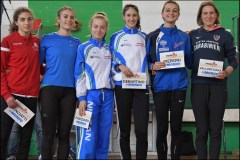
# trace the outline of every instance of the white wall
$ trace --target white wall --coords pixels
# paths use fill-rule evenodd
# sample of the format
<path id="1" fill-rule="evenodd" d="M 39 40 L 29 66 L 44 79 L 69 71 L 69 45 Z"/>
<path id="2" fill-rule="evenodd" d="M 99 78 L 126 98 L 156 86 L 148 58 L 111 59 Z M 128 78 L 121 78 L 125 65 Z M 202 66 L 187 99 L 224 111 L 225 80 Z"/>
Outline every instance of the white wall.
<path id="1" fill-rule="evenodd" d="M 123 1 L 123 8 L 125 4 L 134 4 L 138 6 L 140 14 L 141 20 L 142 31 L 146 32 L 147 33 L 156 29 L 164 22 L 161 15 L 162 8 L 165 1 Z M 185 31 L 189 31 L 193 29 L 198 28 L 198 26 L 196 22 L 197 12 L 200 5 L 203 1 L 177 1 L 177 2 L 180 6 L 180 15 L 179 19 L 176 23 L 177 27 L 182 30 Z"/>
<path id="2" fill-rule="evenodd" d="M 11 5 L 8 0 L 3 0 L 5 8 L 6 8 L 8 14 L 11 21 L 12 21 L 13 13 L 14 13 L 14 9 L 16 9 L 18 7 L 23 6 L 28 7 L 28 1 L 21 1 L 11 0 Z M 2 18 L 1 31 L 1 41 L 2 39 L 2 38 L 9 34 L 8 29 L 9 29 L 9 25 L 10 23 L 8 19 L 5 11 L 3 10 Z"/>

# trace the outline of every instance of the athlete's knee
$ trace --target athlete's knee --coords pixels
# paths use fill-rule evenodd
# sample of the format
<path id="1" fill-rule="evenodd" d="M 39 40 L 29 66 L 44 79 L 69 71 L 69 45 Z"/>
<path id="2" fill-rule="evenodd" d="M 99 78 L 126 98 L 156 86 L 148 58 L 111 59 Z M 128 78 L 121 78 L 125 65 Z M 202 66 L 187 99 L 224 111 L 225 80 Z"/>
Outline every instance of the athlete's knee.
<path id="1" fill-rule="evenodd" d="M 62 140 L 63 139 L 69 139 L 70 132 L 68 131 L 59 131 L 58 136 L 58 138 Z"/>

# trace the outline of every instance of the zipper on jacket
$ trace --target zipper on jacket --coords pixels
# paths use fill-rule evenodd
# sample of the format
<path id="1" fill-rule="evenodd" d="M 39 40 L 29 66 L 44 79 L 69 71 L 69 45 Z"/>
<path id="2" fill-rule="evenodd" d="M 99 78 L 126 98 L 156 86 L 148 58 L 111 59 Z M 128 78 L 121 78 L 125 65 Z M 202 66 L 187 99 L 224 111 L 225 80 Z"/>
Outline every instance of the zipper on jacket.
<path id="1" fill-rule="evenodd" d="M 26 37 L 26 45 L 28 46 L 29 41 L 29 37 Z"/>
<path id="2" fill-rule="evenodd" d="M 131 33 L 133 45 L 133 55 L 137 54 L 135 52 L 136 49 L 135 48 L 135 43 L 134 38 L 133 29 L 131 29 Z M 134 58 L 134 68 L 136 68 L 136 58 Z"/>
<path id="3" fill-rule="evenodd" d="M 103 102 L 105 97 L 104 96 L 104 89 L 101 89 L 103 100 Z"/>

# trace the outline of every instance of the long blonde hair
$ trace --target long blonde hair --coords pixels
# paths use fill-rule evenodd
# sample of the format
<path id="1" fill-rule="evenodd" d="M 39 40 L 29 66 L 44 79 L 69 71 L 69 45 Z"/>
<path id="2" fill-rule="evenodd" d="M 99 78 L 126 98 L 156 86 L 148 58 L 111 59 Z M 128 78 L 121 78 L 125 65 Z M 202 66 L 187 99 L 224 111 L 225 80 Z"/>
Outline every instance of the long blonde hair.
<path id="1" fill-rule="evenodd" d="M 71 30 L 76 31 L 80 31 L 82 24 L 80 20 L 76 18 L 76 14 L 73 8 L 72 8 L 68 6 L 64 6 L 58 10 L 57 15 L 55 26 L 59 28 L 60 28 L 60 24 L 57 20 L 57 18 L 60 18 L 62 11 L 67 10 L 69 10 L 73 12 L 75 16 L 74 28 Z"/>

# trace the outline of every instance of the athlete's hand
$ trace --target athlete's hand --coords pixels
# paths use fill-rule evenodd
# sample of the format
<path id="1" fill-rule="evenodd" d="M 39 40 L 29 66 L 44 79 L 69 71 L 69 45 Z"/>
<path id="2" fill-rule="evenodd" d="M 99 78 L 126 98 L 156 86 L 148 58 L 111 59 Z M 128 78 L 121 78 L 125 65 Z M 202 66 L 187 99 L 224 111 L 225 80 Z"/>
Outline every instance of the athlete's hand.
<path id="1" fill-rule="evenodd" d="M 79 108 L 79 112 L 80 116 L 84 116 L 87 114 L 85 112 L 87 104 L 85 100 L 84 100 L 80 102 L 78 108 Z"/>
<path id="2" fill-rule="evenodd" d="M 6 102 L 10 108 L 16 108 L 18 105 L 18 103 L 17 103 L 15 98 L 12 96 L 10 97 L 6 100 Z"/>
<path id="3" fill-rule="evenodd" d="M 123 65 L 119 65 L 119 68 L 121 72 L 123 72 L 126 77 L 133 77 L 134 75 L 131 70 L 127 67 Z"/>
<path id="4" fill-rule="evenodd" d="M 166 67 L 166 63 L 164 62 L 156 62 L 153 64 L 153 68 L 152 66 L 153 70 L 157 71 L 155 70 L 161 70 L 161 69 Z"/>
<path id="5" fill-rule="evenodd" d="M 218 79 L 223 79 L 228 76 L 227 72 L 225 71 L 221 71 L 214 77 Z"/>

